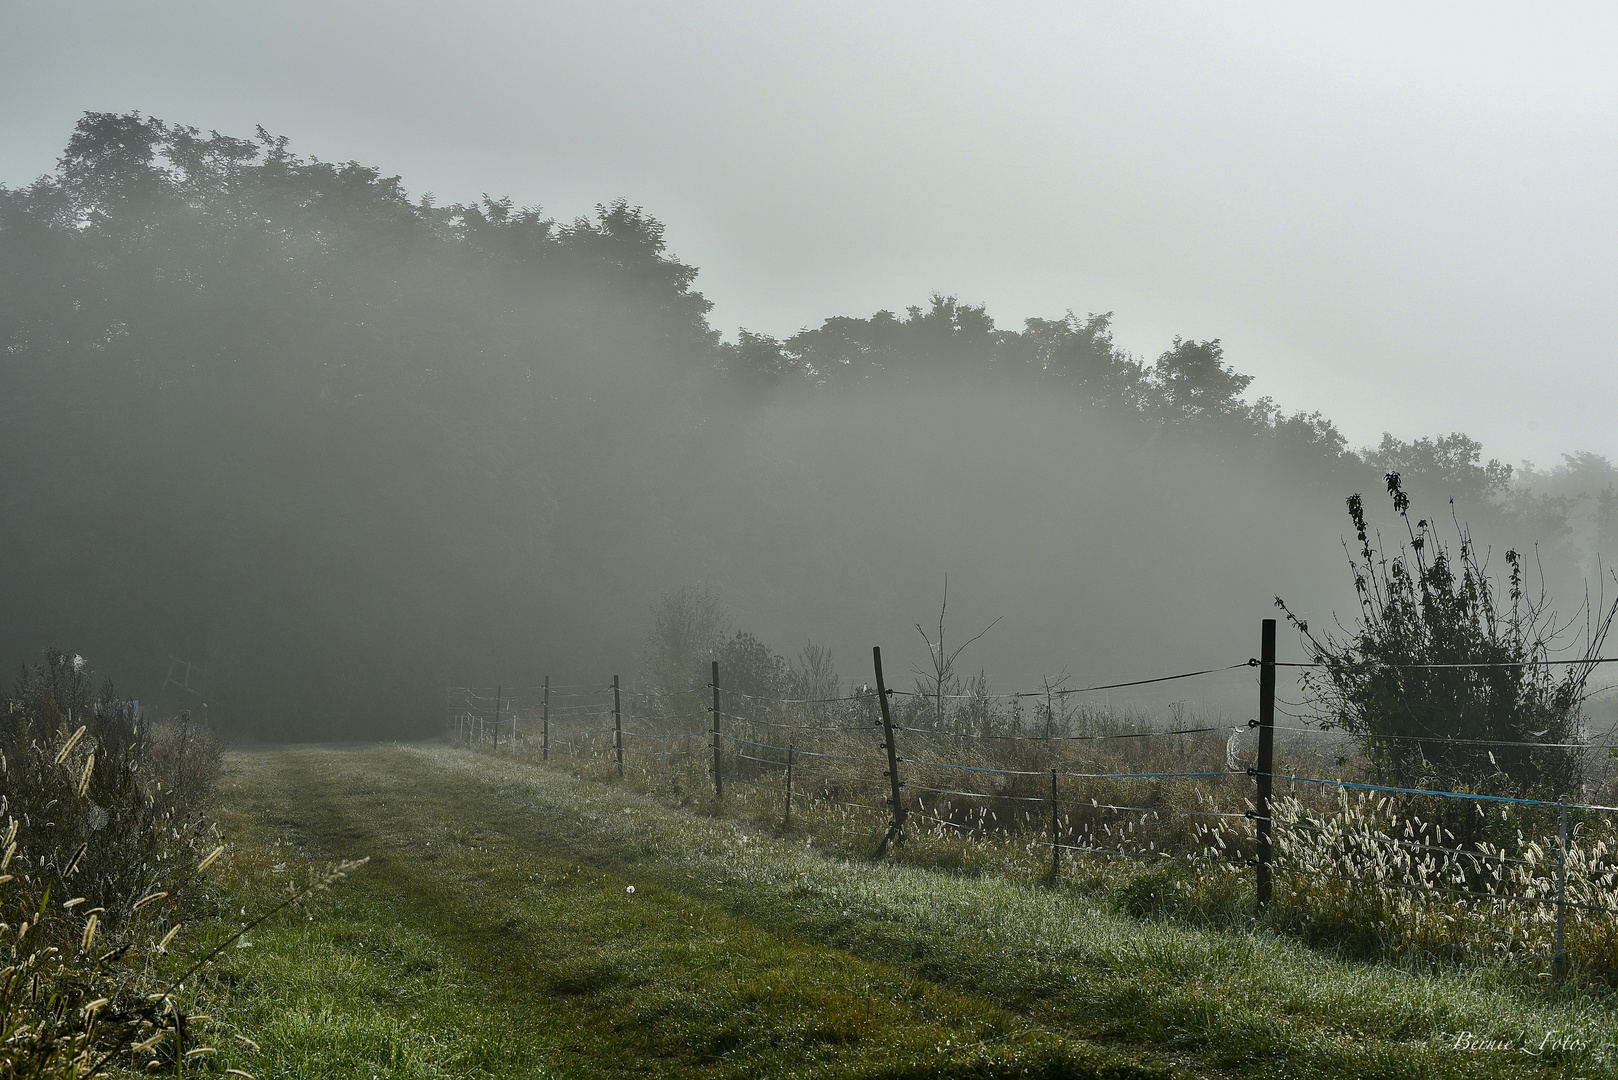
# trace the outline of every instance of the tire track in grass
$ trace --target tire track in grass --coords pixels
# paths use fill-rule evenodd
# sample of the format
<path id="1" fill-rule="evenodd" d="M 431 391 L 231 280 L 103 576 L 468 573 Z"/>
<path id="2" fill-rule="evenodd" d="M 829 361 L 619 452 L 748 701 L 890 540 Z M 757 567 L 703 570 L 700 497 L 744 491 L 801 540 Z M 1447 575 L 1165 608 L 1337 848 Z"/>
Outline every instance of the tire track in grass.
<path id="1" fill-rule="evenodd" d="M 325 1076 L 659 1076 L 1036 1077 L 1164 1076 L 1171 1070 L 1052 1033 L 991 1004 L 936 985 L 890 965 L 760 926 L 655 875 L 626 876 L 536 843 L 543 836 L 505 804 L 421 774 L 419 761 L 398 751 L 291 748 L 233 755 L 230 823 L 261 854 L 283 835 L 310 857 L 372 856 L 373 864 L 341 888 L 319 919 L 272 932 L 249 955 L 233 956 L 221 984 L 238 983 L 225 1005 L 265 1025 L 263 1056 L 280 1064 L 276 1075 Z M 294 1042 L 332 1043 L 331 1032 L 377 1026 L 378 1010 L 394 1041 L 332 1062 L 328 1073 Z M 397 1005 L 398 986 L 420 978 L 423 963 L 438 970 L 430 992 Z M 414 947 L 356 949 L 355 944 L 407 941 Z"/>
<path id="2" fill-rule="evenodd" d="M 464 821 L 497 818 L 503 831 L 498 843 L 569 856 L 610 871 L 662 882 L 759 924 L 872 960 L 1020 1014 L 1027 1023 L 1126 1049 L 1148 1047 L 1199 1073 L 1261 1077 L 1362 1076 L 1423 1078 L 1611 1076 L 1618 1072 L 1618 1021 L 1608 1001 L 1499 987 L 1484 969 L 1421 972 L 1337 959 L 1266 932 L 1203 930 L 1118 916 L 1102 902 L 1067 890 L 1032 888 L 994 876 L 970 880 L 899 866 L 829 860 L 768 837 L 747 836 L 761 828 L 677 811 L 616 784 L 576 779 L 559 771 L 440 746 L 416 746 L 376 752 L 376 767 L 433 791 L 435 801 Z M 1467 1032 L 1478 1042 L 1530 1048 L 1551 1032 L 1576 1047 L 1547 1054 L 1454 1049 Z"/>

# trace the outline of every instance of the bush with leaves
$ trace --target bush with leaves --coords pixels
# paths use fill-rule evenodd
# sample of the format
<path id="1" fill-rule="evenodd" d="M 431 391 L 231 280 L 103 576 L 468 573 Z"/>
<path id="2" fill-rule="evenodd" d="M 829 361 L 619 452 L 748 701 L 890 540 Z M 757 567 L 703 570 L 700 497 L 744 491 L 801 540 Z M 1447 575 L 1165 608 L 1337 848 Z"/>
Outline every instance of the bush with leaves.
<path id="1" fill-rule="evenodd" d="M 783 699 L 814 699 L 838 696 L 840 683 L 830 650 L 810 642 L 795 661 L 777 655 L 755 633 L 730 629 L 723 605 L 711 590 L 705 586 L 667 591 L 652 608 L 652 625 L 647 634 L 643 656 L 643 671 L 652 695 L 652 713 L 659 718 L 679 717 L 683 723 L 702 723 L 710 713 L 705 692 L 710 683 L 712 662 L 719 662 L 721 686 L 736 697 L 730 708 L 757 716 L 776 715 Z"/>
<path id="2" fill-rule="evenodd" d="M 1392 551 L 1368 524 L 1362 498 L 1357 494 L 1347 500 L 1358 546 L 1347 553 L 1359 606 L 1357 624 L 1342 636 L 1315 632 L 1277 597 L 1276 604 L 1301 634 L 1309 661 L 1318 666 L 1305 676 L 1306 690 L 1321 722 L 1360 738 L 1376 777 L 1406 786 L 1499 790 L 1553 797 L 1576 789 L 1580 776 L 1581 709 L 1593 664 L 1618 607 L 1589 609 L 1578 657 L 1569 663 L 1553 659 L 1571 625 L 1558 619 L 1542 593 L 1536 600 L 1525 594 L 1523 557 L 1508 550 L 1509 607 L 1503 605 L 1467 530 L 1456 520 L 1459 548 L 1453 556 L 1429 519 L 1410 520 L 1410 501 L 1395 471 L 1384 479 L 1407 536 Z"/>
<path id="3" fill-rule="evenodd" d="M 187 724 L 155 741 L 130 702 L 121 701 L 109 681 L 94 690 L 93 677 L 82 657 L 52 652 L 42 664 L 23 672 L 12 694 L 0 703 L 0 812 L 19 821 L 18 845 L 36 861 L 32 871 L 58 895 L 67 887 L 62 869 L 76 865 L 75 893 L 112 912 L 150 892 L 157 881 L 184 876 L 210 838 L 201 810 L 218 769 L 218 750 L 201 730 Z M 185 753 L 175 752 L 176 739 L 184 740 Z"/>
<path id="4" fill-rule="evenodd" d="M 208 725 L 199 721 L 187 710 L 150 725 L 147 755 L 150 775 L 155 776 L 178 805 L 190 811 L 200 810 L 211 800 L 222 770 L 223 748 Z"/>
<path id="5" fill-rule="evenodd" d="M 680 588 L 663 594 L 652 608 L 652 625 L 646 637 L 643 661 L 646 678 L 659 714 L 676 716 L 686 721 L 699 721 L 704 714 L 704 705 L 698 692 L 708 685 L 711 664 L 725 637 L 725 616 L 720 600 L 705 586 Z"/>
<path id="6" fill-rule="evenodd" d="M 212 914 L 201 876 L 223 852 L 202 812 L 219 776 L 220 749 L 209 733 L 184 713 L 150 728 L 107 682 L 98 690 L 82 657 L 50 652 L 44 663 L 24 672 L 10 696 L 0 700 L 0 1078 L 88 1078 L 114 1067 L 182 1072 L 180 1060 L 207 1055 L 208 1018 L 189 1016 L 180 988 L 248 929 L 323 890 L 359 864 L 340 864 L 291 889 L 281 901 L 198 956 L 179 961 L 168 952 L 185 921 L 206 921 Z"/>

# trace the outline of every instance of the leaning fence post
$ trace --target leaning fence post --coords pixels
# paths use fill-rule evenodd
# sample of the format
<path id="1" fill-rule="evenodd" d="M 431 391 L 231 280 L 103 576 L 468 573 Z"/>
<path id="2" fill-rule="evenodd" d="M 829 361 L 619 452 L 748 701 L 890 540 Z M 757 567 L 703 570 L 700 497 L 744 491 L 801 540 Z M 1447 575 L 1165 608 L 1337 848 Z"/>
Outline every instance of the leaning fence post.
<path id="1" fill-rule="evenodd" d="M 891 803 L 894 813 L 889 829 L 875 856 L 880 859 L 885 853 L 890 842 L 897 845 L 903 842 L 902 828 L 907 814 L 902 802 L 895 740 L 888 699 L 889 692 L 885 686 L 879 647 L 873 647 L 873 659 L 889 768 L 886 775 L 891 779 Z"/>
<path id="2" fill-rule="evenodd" d="M 542 761 L 548 761 L 549 727 L 548 719 L 549 709 L 549 675 L 544 676 L 542 703 Z"/>
<path id="3" fill-rule="evenodd" d="M 1568 971 L 1568 961 L 1565 945 L 1566 889 L 1566 853 L 1568 833 L 1568 797 L 1564 795 L 1560 797 L 1559 818 L 1559 843 L 1557 857 L 1557 886 L 1555 942 L 1553 967 L 1556 979 L 1564 979 Z"/>
<path id="4" fill-rule="evenodd" d="M 623 755 L 623 740 L 621 716 L 619 677 L 616 673 L 613 677 L 613 700 L 615 752 L 618 775 L 622 779 L 624 774 Z"/>
<path id="5" fill-rule="evenodd" d="M 1258 907 L 1263 908 L 1270 903 L 1272 891 L 1271 875 L 1272 833 L 1271 811 L 1273 771 L 1274 710 L 1276 681 L 1276 619 L 1264 619 L 1262 625 L 1260 671 L 1259 722 L 1259 738 L 1255 806 L 1256 828 L 1256 895 Z"/>
<path id="6" fill-rule="evenodd" d="M 1059 874 L 1060 858 L 1060 849 L 1058 845 L 1058 829 L 1059 825 L 1058 802 L 1058 772 L 1054 767 L 1051 771 L 1051 839 L 1052 855 L 1051 876 L 1052 884 L 1056 881 Z"/>
<path id="7" fill-rule="evenodd" d="M 720 731 L 720 712 L 721 702 L 719 682 L 719 664 L 714 660 L 711 669 L 712 707 L 712 738 L 714 782 L 716 799 L 721 799 L 723 792 L 722 785 Z"/>

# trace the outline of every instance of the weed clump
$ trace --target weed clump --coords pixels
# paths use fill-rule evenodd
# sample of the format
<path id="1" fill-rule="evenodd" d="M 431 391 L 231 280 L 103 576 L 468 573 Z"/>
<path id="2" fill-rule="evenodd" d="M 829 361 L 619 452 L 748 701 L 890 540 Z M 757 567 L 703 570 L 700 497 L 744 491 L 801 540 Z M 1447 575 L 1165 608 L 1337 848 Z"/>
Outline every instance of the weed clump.
<path id="1" fill-rule="evenodd" d="M 0 701 L 0 811 L 18 821 L 17 844 L 33 858 L 30 875 L 61 897 L 68 888 L 67 869 L 72 866 L 74 895 L 84 894 L 89 904 L 117 914 L 151 891 L 159 880 L 174 881 L 187 877 L 212 838 L 201 811 L 219 773 L 219 749 L 205 731 L 183 716 L 154 732 L 107 681 L 96 691 L 83 657 L 51 652 L 43 663 L 23 672 L 10 696 Z"/>
<path id="2" fill-rule="evenodd" d="M 185 1016 L 160 968 L 183 920 L 199 909 L 202 872 L 223 853 L 201 811 L 220 768 L 217 744 L 185 717 L 172 722 L 155 737 L 130 703 L 120 700 L 109 683 L 96 690 L 82 657 L 50 652 L 42 664 L 24 671 L 11 694 L 0 699 L 0 972 L 0 1076 L 88 1077 L 111 1065 L 160 1060 L 164 1038 L 184 1039 Z"/>
<path id="3" fill-rule="evenodd" d="M 1132 874 L 1113 890 L 1113 903 L 1123 913 L 1141 919 L 1171 919 L 1191 925 L 1207 927 L 1227 927 L 1239 925 L 1252 919 L 1254 908 L 1250 883 L 1231 871 L 1227 863 L 1165 861 Z"/>

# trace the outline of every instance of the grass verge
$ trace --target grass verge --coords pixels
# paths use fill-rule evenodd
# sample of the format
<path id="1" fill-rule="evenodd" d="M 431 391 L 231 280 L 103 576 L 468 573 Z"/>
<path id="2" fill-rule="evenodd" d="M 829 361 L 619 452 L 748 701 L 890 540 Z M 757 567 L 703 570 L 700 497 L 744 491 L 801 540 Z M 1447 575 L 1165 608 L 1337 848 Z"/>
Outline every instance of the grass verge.
<path id="1" fill-rule="evenodd" d="M 650 1072 L 680 1076 L 1112 1076 L 1139 1075 L 1458 1077 L 1612 1075 L 1618 1023 L 1608 998 L 1576 987 L 1524 988 L 1492 968 L 1422 970 L 1340 960 L 1267 933 L 1196 928 L 1124 915 L 1082 890 L 827 857 L 803 838 L 760 835 L 757 825 L 698 816 L 621 788 L 439 746 L 296 749 L 232 755 L 226 828 L 245 839 L 237 860 L 242 906 L 306 858 L 373 856 L 373 863 L 314 918 L 272 929 L 228 959 L 208 991 L 263 1048 L 247 1069 L 274 1076 L 603 1076 Z"/>
<path id="2" fill-rule="evenodd" d="M 1060 1077 L 1172 1075 L 1168 1067 L 1042 1029 L 1009 1011 L 893 967 L 738 917 L 721 904 L 639 875 L 628 876 L 526 843 L 492 825 L 515 808 L 489 806 L 469 817 L 466 788 L 447 799 L 437 785 L 420 783 L 420 760 L 407 752 L 298 750 L 236 757 L 228 792 L 227 828 L 246 840 L 235 861 L 241 907 L 268 902 L 271 884 L 307 859 L 349 850 L 370 853 L 372 863 L 315 912 L 280 927 L 266 927 L 216 971 L 209 991 L 214 1011 L 229 1013 L 260 1051 L 227 1050 L 216 1064 L 279 1077 L 609 1076 Z"/>

